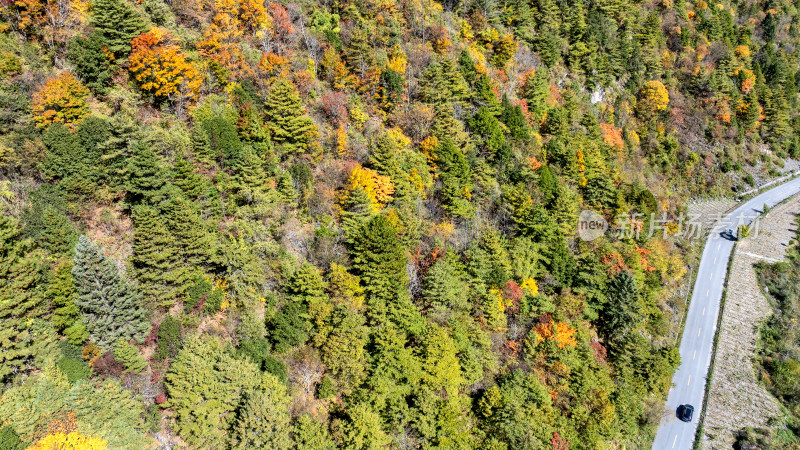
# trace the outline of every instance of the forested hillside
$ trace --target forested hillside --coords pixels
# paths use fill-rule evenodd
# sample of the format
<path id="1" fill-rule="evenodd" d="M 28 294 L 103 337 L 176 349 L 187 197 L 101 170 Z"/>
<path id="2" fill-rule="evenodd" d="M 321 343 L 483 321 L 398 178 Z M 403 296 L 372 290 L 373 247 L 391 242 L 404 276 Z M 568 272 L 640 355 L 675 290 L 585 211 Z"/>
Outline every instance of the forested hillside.
<path id="1" fill-rule="evenodd" d="M 405 449 L 584 449 L 649 448 L 678 357 L 675 339 L 685 304 L 679 288 L 687 282 L 689 245 L 676 236 L 648 238 L 651 214 L 668 218 L 673 233 L 689 197 L 738 193 L 777 173 L 789 156 L 800 156 L 798 94 L 799 1 L 571 0 L 331 0 L 263 3 L 259 0 L 2 0 L 0 32 L 0 448 L 140 449 L 144 448 Z M 575 235 L 581 209 L 599 211 L 612 225 L 624 214 L 631 233 L 584 242 Z"/>

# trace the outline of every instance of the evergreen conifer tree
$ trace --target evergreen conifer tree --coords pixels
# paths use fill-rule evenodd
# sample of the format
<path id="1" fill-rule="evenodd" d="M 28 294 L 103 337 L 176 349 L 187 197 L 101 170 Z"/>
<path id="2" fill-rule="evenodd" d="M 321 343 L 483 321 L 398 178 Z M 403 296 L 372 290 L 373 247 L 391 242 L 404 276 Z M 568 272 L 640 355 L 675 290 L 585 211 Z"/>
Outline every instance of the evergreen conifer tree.
<path id="1" fill-rule="evenodd" d="M 289 410 L 290 399 L 286 392 L 286 387 L 273 374 L 265 373 L 262 377 L 262 388 L 246 393 L 231 432 L 232 440 L 231 449 L 251 449 L 260 448 L 287 449 L 293 447 Z"/>
<path id="2" fill-rule="evenodd" d="M 166 183 L 166 175 L 164 172 L 163 165 L 159 160 L 157 156 L 149 146 L 140 143 L 135 145 L 134 152 L 127 165 L 127 173 L 128 177 L 125 187 L 130 197 L 132 203 L 143 202 L 150 204 L 156 204 L 164 198 L 165 194 L 162 190 Z"/>
<path id="3" fill-rule="evenodd" d="M 229 441 L 228 432 L 236 418 L 235 411 L 241 405 L 244 394 L 257 390 L 261 384 L 261 374 L 258 367 L 250 361 L 236 359 L 218 338 L 194 336 L 189 338 L 174 360 L 165 378 L 165 385 L 170 398 L 168 404 L 175 412 L 176 428 L 186 442 L 198 448 L 224 448 Z"/>
<path id="4" fill-rule="evenodd" d="M 271 140 L 274 144 L 283 149 L 283 153 L 304 153 L 312 149 L 318 136 L 318 131 L 316 125 L 310 117 L 306 115 L 300 98 L 294 87 L 288 80 L 281 78 L 271 88 L 265 102 L 265 124 L 269 130 Z"/>
<path id="5" fill-rule="evenodd" d="M 406 271 L 406 257 L 402 242 L 398 237 L 399 231 L 394 223 L 384 216 L 376 216 L 362 227 L 361 231 L 354 241 L 351 253 L 354 268 L 364 284 L 369 308 L 367 312 L 374 322 L 383 323 L 387 320 L 394 322 L 399 328 L 413 334 L 419 334 L 422 330 L 421 317 L 411 301 L 408 289 L 408 279 Z"/>
<path id="6" fill-rule="evenodd" d="M 20 239 L 18 225 L 13 219 L 0 215 L 0 348 L 0 380 L 4 380 L 10 375 L 24 371 L 27 365 L 41 349 L 44 342 L 38 339 L 31 320 L 45 312 L 40 310 L 43 298 L 43 286 L 45 266 L 43 255 L 33 249 L 32 242 L 28 239 Z"/>
<path id="7" fill-rule="evenodd" d="M 147 361 L 139 353 L 138 347 L 126 341 L 119 341 L 113 350 L 114 359 L 122 363 L 126 370 L 135 373 L 141 373 L 147 366 Z"/>
<path id="8" fill-rule="evenodd" d="M 307 414 L 298 418 L 294 427 L 294 438 L 299 448 L 306 450 L 334 450 L 336 446 L 326 425 L 312 418 Z"/>
<path id="9" fill-rule="evenodd" d="M 453 215 L 466 218 L 472 215 L 474 209 L 469 200 L 472 191 L 471 176 L 471 171 L 464 155 L 449 139 L 440 141 L 434 152 L 436 160 L 437 173 L 442 184 L 441 192 L 442 200 L 442 206 Z"/>
<path id="10" fill-rule="evenodd" d="M 164 220 L 155 208 L 145 205 L 138 205 L 133 208 L 132 218 L 134 225 L 132 252 L 130 260 L 132 276 L 139 282 L 142 291 L 148 301 L 152 299 L 162 305 L 172 304 L 176 299 L 180 290 L 185 288 L 188 283 L 188 274 L 186 269 L 180 262 L 178 257 L 175 238 L 168 230 Z"/>
<path id="11" fill-rule="evenodd" d="M 608 305 L 603 309 L 603 327 L 610 341 L 623 341 L 627 335 L 637 324 L 640 317 L 638 302 L 639 300 L 639 292 L 636 286 L 635 281 L 631 272 L 627 270 L 623 270 L 611 282 L 608 286 L 608 294 L 610 301 Z"/>
<path id="12" fill-rule="evenodd" d="M 74 66 L 77 74 L 82 83 L 93 92 L 97 94 L 104 94 L 112 80 L 112 63 L 103 51 L 103 39 L 100 33 L 96 32 L 91 32 L 88 37 L 78 37 L 71 41 L 68 46 L 67 57 Z"/>
<path id="13" fill-rule="evenodd" d="M 66 215 L 51 205 L 45 205 L 42 214 L 41 220 L 42 228 L 40 233 L 36 236 L 38 245 L 56 256 L 69 254 L 72 250 L 78 238 L 78 231 Z"/>
<path id="14" fill-rule="evenodd" d="M 88 333 L 85 325 L 82 321 L 79 309 L 75 303 L 77 298 L 77 292 L 75 288 L 71 272 L 72 264 L 72 260 L 66 260 L 59 265 L 55 270 L 54 277 L 51 281 L 47 291 L 47 295 L 51 300 L 55 308 L 52 319 L 53 325 L 67 337 L 72 344 L 82 344 L 88 337 Z"/>
<path id="15" fill-rule="evenodd" d="M 181 189 L 190 200 L 196 200 L 203 192 L 204 183 L 202 176 L 195 172 L 192 163 L 181 156 L 179 156 L 176 161 L 171 176 L 172 183 Z"/>
<path id="16" fill-rule="evenodd" d="M 104 46 L 117 58 L 125 58 L 131 51 L 130 41 L 144 31 L 145 24 L 132 5 L 125 0 L 96 0 L 92 2 L 91 15 L 91 22 L 100 37 Z"/>
<path id="17" fill-rule="evenodd" d="M 110 347 L 121 339 L 131 339 L 141 342 L 149 330 L 149 326 L 146 309 L 141 305 L 141 294 L 135 286 L 122 278 L 116 265 L 102 254 L 101 249 L 83 235 L 76 246 L 72 273 L 78 297 L 75 303 L 80 310 L 90 335 L 97 343 L 104 347 Z"/>

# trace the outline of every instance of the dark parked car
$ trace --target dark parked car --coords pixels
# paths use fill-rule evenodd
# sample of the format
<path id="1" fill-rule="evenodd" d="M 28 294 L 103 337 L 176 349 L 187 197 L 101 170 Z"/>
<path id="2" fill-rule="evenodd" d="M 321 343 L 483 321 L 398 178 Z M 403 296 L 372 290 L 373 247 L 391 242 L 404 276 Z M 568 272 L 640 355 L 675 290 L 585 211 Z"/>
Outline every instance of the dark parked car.
<path id="1" fill-rule="evenodd" d="M 677 408 L 677 415 L 680 420 L 686 422 L 691 422 L 693 416 L 694 408 L 692 405 L 687 404 L 681 405 Z"/>

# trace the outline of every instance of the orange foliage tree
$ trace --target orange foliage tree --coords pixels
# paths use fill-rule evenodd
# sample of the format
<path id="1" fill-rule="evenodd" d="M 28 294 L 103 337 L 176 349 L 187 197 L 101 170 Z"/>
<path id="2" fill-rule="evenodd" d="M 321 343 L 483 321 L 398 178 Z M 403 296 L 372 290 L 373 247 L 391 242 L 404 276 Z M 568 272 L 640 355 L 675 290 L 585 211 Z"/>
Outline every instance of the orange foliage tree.
<path id="1" fill-rule="evenodd" d="M 33 103 L 32 107 L 37 127 L 45 127 L 57 121 L 71 127 L 80 122 L 88 113 L 88 103 L 89 91 L 71 72 L 63 72 L 58 75 L 47 80 L 44 86 L 33 95 Z"/>
<path id="2" fill-rule="evenodd" d="M 239 11 L 235 0 L 215 0 L 216 14 L 211 25 L 204 33 L 204 40 L 197 44 L 200 54 L 211 59 L 213 70 L 222 83 L 227 83 L 229 77 L 238 79 L 252 74 L 252 70 L 241 51 L 239 44 L 241 35 L 243 34 L 242 25 L 239 19 Z"/>
<path id="3" fill-rule="evenodd" d="M 238 10 L 238 18 L 241 24 L 249 31 L 253 31 L 269 23 L 269 19 L 263 2 L 259 0 L 240 0 Z"/>
<path id="4" fill-rule="evenodd" d="M 138 83 L 141 89 L 161 99 L 179 100 L 196 95 L 199 90 L 202 79 L 197 69 L 189 62 L 185 58 L 179 46 L 179 41 L 162 28 L 155 27 L 131 40 L 132 52 L 129 58 L 129 69 Z"/>
<path id="5" fill-rule="evenodd" d="M 10 23 L 23 37 L 40 39 L 53 50 L 57 47 L 67 43 L 70 38 L 74 36 L 74 31 L 83 25 L 86 20 L 89 2 L 85 0 L 14 0 L 8 2 L 9 15 L 13 18 Z"/>
<path id="6" fill-rule="evenodd" d="M 573 347 L 578 344 L 573 335 L 578 329 L 572 328 L 566 323 L 554 321 L 550 313 L 539 318 L 539 322 L 534 328 L 534 346 L 549 341 L 555 343 L 558 349 L 562 349 L 566 347 Z"/>
<path id="7" fill-rule="evenodd" d="M 613 149 L 620 151 L 624 148 L 624 143 L 621 131 L 611 124 L 605 123 L 601 123 L 600 125 L 603 141 L 606 144 Z"/>

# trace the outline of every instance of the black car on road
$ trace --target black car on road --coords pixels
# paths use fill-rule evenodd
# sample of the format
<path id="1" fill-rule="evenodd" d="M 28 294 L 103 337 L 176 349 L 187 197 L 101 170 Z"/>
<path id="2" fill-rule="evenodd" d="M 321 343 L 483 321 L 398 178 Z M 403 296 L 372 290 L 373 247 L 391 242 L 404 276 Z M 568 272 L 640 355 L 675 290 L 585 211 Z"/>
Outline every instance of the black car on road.
<path id="1" fill-rule="evenodd" d="M 687 404 L 681 405 L 677 408 L 677 417 L 682 421 L 687 422 L 691 422 L 693 416 L 694 408 L 692 405 Z"/>

